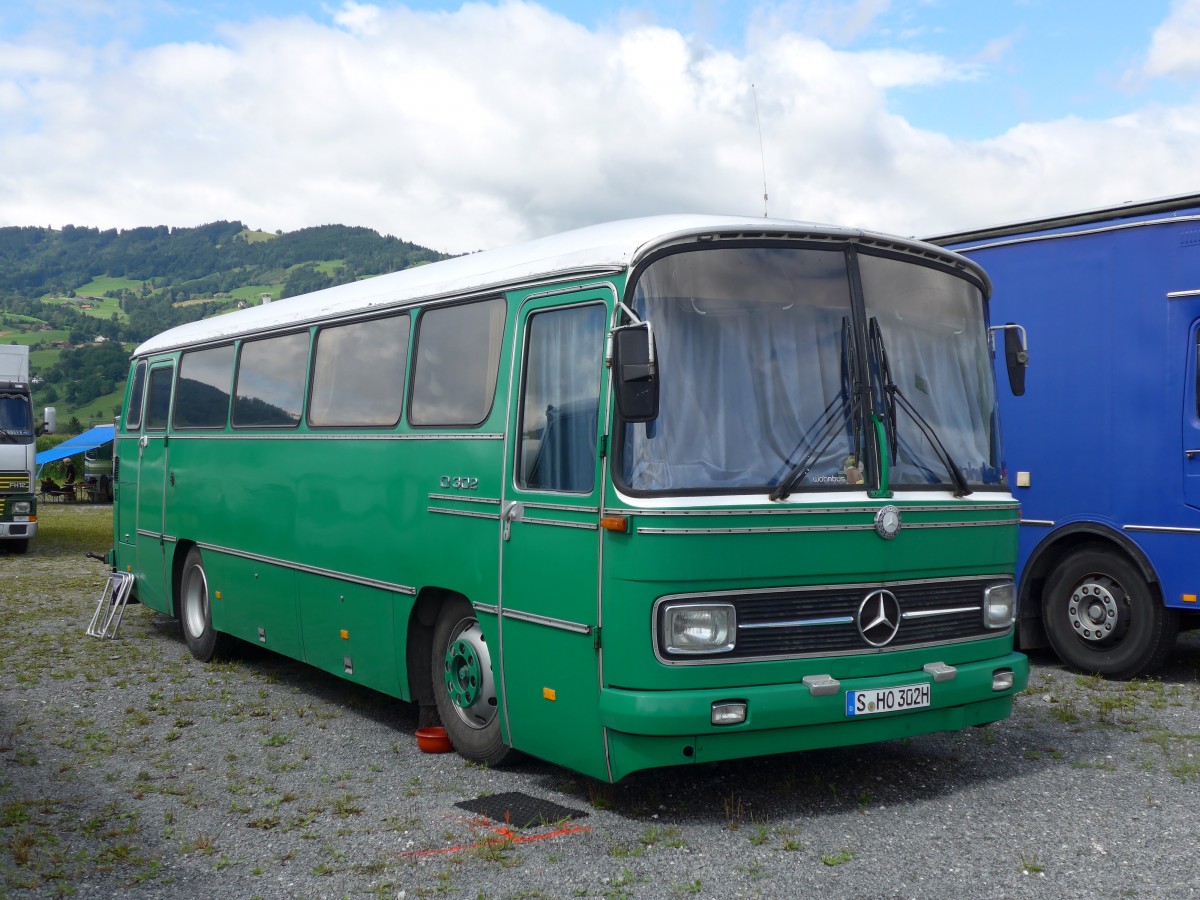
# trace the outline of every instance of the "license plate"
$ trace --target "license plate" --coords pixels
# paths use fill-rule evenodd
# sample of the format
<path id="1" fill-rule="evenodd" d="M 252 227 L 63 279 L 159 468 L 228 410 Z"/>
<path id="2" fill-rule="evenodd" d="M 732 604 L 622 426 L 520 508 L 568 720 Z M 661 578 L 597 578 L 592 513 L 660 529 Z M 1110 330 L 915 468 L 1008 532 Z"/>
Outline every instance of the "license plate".
<path id="1" fill-rule="evenodd" d="M 930 684 L 920 684 L 879 689 L 852 691 L 846 693 L 846 716 L 857 716 L 891 712 L 897 712 L 929 707 L 930 703 Z"/>

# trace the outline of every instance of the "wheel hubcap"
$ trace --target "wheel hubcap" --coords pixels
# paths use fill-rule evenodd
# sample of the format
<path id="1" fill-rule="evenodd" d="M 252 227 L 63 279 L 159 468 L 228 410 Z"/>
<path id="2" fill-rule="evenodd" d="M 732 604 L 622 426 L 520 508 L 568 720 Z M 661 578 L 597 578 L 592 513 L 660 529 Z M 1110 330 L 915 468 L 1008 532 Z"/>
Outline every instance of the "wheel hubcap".
<path id="1" fill-rule="evenodd" d="M 453 630 L 444 657 L 444 680 L 447 694 L 456 712 L 465 724 L 478 729 L 487 727 L 495 719 L 497 702 L 488 648 L 478 623 L 471 618 L 459 623 Z"/>
<path id="2" fill-rule="evenodd" d="M 1092 576 L 1079 583 L 1072 593 L 1068 606 L 1068 617 L 1073 631 L 1082 639 L 1089 642 L 1105 641 L 1116 636 L 1120 615 L 1118 596 L 1123 596 L 1120 586 L 1112 579 L 1101 576 Z"/>
<path id="3" fill-rule="evenodd" d="M 184 616 L 184 623 L 188 632 L 192 637 L 197 638 L 203 634 L 207 626 L 207 618 L 208 598 L 206 578 L 202 569 L 195 565 L 186 573 L 183 594 Z"/>

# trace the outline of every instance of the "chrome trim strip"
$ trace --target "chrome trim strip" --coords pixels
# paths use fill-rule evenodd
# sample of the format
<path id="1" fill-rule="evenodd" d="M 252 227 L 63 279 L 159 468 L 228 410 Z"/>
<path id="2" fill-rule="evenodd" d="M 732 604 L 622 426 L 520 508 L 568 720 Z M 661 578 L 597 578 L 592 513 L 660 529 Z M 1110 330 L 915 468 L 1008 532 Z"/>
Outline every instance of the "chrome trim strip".
<path id="1" fill-rule="evenodd" d="M 968 612 L 982 612 L 982 606 L 977 605 L 973 606 L 930 610 L 910 611 L 902 611 L 901 615 L 902 619 L 917 619 L 957 614 Z"/>
<path id="2" fill-rule="evenodd" d="M 780 622 L 746 624 L 738 623 L 737 627 L 738 631 L 745 630 L 759 630 L 798 627 L 809 627 L 827 625 L 851 624 L 855 621 L 853 616 L 840 616 L 806 620 L 795 620 Z"/>
<path id="3" fill-rule="evenodd" d="M 732 534 L 806 533 L 811 532 L 874 531 L 873 524 L 857 525 L 811 526 L 773 526 L 733 528 L 648 528 L 638 527 L 635 533 L 642 534 L 669 535 Z"/>
<path id="4" fill-rule="evenodd" d="M 487 519 L 497 521 L 501 518 L 499 513 L 488 513 L 465 510 L 459 510 L 436 507 L 428 507 L 427 511 L 432 514 L 440 514 L 464 517 Z"/>
<path id="5" fill-rule="evenodd" d="M 724 665 L 826 658 L 864 656 L 875 654 L 901 652 L 987 640 L 1005 636 L 1013 633 L 1013 627 L 1009 625 L 1007 629 L 988 634 L 934 641 L 925 643 L 878 647 L 865 646 L 861 649 L 841 651 L 827 651 L 805 654 L 783 654 L 777 655 L 728 658 L 727 656 L 719 656 L 709 659 L 670 659 L 660 656 L 656 644 L 655 651 L 656 661 L 662 664 L 674 666 L 685 665 Z"/>
<path id="6" fill-rule="evenodd" d="M 476 611 L 482 613 L 495 615 L 498 611 L 499 607 L 495 604 L 489 604 L 477 602 L 473 602 L 473 605 Z"/>
<path id="7" fill-rule="evenodd" d="M 935 578 L 867 582 L 825 583 L 814 585 L 797 585 L 769 588 L 742 588 L 718 591 L 707 591 L 666 595 L 660 598 L 657 602 L 704 599 L 713 597 L 744 596 L 748 593 L 759 594 L 771 594 L 825 591 L 832 589 L 868 589 L 891 588 L 899 586 L 908 586 L 950 584 L 976 582 L 1012 582 L 1012 574 L 989 574 L 991 575 L 951 576 Z"/>
<path id="8" fill-rule="evenodd" d="M 443 494 L 431 493 L 427 495 L 429 500 L 453 501 L 482 504 L 490 504 L 499 505 L 501 501 L 497 498 L 489 498 L 459 495 L 460 494 Z"/>
<path id="9" fill-rule="evenodd" d="M 846 524 L 848 525 L 808 526 L 795 526 L 728 528 L 650 528 L 637 527 L 636 533 L 641 534 L 675 535 L 694 534 L 745 534 L 867 531 L 874 530 L 874 524 Z M 901 531 L 918 529 L 978 527 L 1011 526 L 1018 524 L 1016 520 L 959 521 L 942 523 L 914 523 L 906 522 Z"/>
<path id="10" fill-rule="evenodd" d="M 1133 229 L 1143 227 L 1169 225 L 1200 221 L 1200 215 L 1183 216 L 1144 220 L 1069 231 L 1064 231 L 1047 234 L 1018 234 L 1013 237 L 961 248 L 954 251 L 964 255 L 978 250 L 1017 244 L 1038 242 Z M 1050 222 L 1040 227 L 1045 228 L 1061 227 Z"/>
<path id="11" fill-rule="evenodd" d="M 528 518 L 524 517 L 517 520 L 524 524 L 542 525 L 592 530 L 598 530 L 598 523 L 584 523 L 534 518 Z"/>
<path id="12" fill-rule="evenodd" d="M 1176 534 L 1200 534 L 1200 528 L 1193 528 L 1166 526 L 1140 525 L 1123 525 L 1122 531 Z"/>
<path id="13" fill-rule="evenodd" d="M 1052 527 L 1057 523 L 1053 520 L 1026 519 L 1022 518 L 1019 523 L 1022 525 L 1027 525 L 1045 527 Z"/>
<path id="14" fill-rule="evenodd" d="M 301 432 L 288 430 L 275 433 L 244 433 L 236 431 L 172 431 L 169 436 L 173 440 L 320 440 L 347 441 L 406 441 L 449 440 L 492 441 L 505 439 L 503 433 L 463 433 L 457 432 L 429 434 L 399 433 L 347 433 Z M 163 437 L 163 433 L 149 433 L 147 438 Z"/>
<path id="15" fill-rule="evenodd" d="M 659 508 L 645 509 L 634 506 L 620 507 L 609 507 L 610 512 L 642 516 L 756 516 L 789 515 L 794 516 L 852 514 L 874 514 L 881 506 L 825 506 L 817 508 L 753 508 L 699 509 L 693 508 L 667 509 Z M 927 512 L 1015 511 L 1020 507 L 1016 501 L 1003 504 L 974 505 L 968 504 L 940 506 L 915 505 L 899 507 L 906 515 Z"/>
<path id="16" fill-rule="evenodd" d="M 592 626 L 586 624 L 530 613 L 505 608 L 501 613 L 502 617 L 584 635 L 590 635 L 593 630 Z"/>
<path id="17" fill-rule="evenodd" d="M 599 507 L 577 506 L 572 506 L 542 503 L 524 502 L 525 509 L 537 509 L 553 511 L 559 511 L 598 515 L 600 511 Z"/>
<path id="18" fill-rule="evenodd" d="M 1166 296 L 1169 299 L 1187 298 L 1200 296 L 1200 289 L 1193 289 L 1189 290 L 1185 290 L 1168 292 Z"/>
<path id="19" fill-rule="evenodd" d="M 330 578 L 341 581 L 385 590 L 410 596 L 416 596 L 416 587 L 388 582 L 298 563 L 262 555 L 237 550 L 219 545 L 197 542 L 197 546 L 202 549 L 256 562 L 260 562 L 291 570 Z"/>

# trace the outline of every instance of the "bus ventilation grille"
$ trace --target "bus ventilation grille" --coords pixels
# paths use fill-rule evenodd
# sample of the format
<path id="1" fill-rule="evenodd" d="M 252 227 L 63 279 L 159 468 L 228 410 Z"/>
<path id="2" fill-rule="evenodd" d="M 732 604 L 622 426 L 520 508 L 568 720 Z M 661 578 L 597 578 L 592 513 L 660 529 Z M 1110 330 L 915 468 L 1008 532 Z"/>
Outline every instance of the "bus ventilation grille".
<path id="1" fill-rule="evenodd" d="M 588 813 L 565 807 L 544 799 L 534 797 L 518 792 L 507 792 L 459 802 L 456 806 L 514 828 L 522 829 L 560 823 L 566 820 L 586 817 Z"/>

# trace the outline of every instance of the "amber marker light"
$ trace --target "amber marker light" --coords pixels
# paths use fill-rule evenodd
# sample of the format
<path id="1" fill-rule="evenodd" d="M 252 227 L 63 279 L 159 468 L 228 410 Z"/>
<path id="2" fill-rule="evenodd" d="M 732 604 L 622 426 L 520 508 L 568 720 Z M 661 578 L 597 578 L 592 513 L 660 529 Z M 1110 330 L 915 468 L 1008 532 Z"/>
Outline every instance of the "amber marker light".
<path id="1" fill-rule="evenodd" d="M 629 529 L 628 526 L 628 517 L 624 516 L 603 516 L 600 520 L 600 524 L 603 529 L 613 532 L 622 533 L 627 533 Z"/>
<path id="2" fill-rule="evenodd" d="M 345 629 L 340 629 L 340 636 L 342 640 L 348 640 L 349 636 L 349 632 Z"/>
<path id="3" fill-rule="evenodd" d="M 543 695 L 544 699 L 551 701 L 556 701 L 556 692 L 553 688 L 545 687 L 543 689 Z"/>

